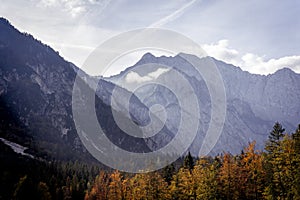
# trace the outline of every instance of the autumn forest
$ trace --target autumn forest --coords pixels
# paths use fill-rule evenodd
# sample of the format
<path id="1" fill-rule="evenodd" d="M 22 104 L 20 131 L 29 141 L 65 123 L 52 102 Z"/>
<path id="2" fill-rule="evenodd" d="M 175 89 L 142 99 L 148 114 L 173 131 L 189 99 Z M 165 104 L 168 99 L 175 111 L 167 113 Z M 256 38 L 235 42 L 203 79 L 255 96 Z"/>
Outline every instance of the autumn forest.
<path id="1" fill-rule="evenodd" d="M 294 199 L 300 199 L 300 125 L 294 133 L 288 134 L 280 124 L 276 122 L 262 152 L 255 149 L 255 140 L 242 150 L 240 154 L 234 155 L 224 152 L 214 157 L 209 156 L 199 158 L 195 158 L 189 153 L 183 158 L 159 171 L 147 173 L 133 174 L 126 173 L 106 168 L 98 164 L 89 164 L 79 161 L 53 162 L 30 159 L 20 155 L 13 159 L 12 152 L 5 146 L 1 145 L 1 151 L 5 152 L 0 159 L 6 161 L 0 167 L 2 172 L 0 189 L 1 199 L 84 199 L 88 200 L 101 199 L 173 199 Z"/>

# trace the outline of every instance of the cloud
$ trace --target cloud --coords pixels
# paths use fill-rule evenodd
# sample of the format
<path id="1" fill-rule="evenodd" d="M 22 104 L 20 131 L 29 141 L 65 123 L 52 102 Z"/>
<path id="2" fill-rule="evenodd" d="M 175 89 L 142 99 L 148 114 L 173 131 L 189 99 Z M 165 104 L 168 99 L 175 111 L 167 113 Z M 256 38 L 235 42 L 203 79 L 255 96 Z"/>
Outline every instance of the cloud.
<path id="1" fill-rule="evenodd" d="M 73 17 L 76 17 L 84 13 L 88 10 L 90 6 L 92 6 L 96 4 L 102 4 L 104 8 L 105 6 L 106 8 L 107 4 L 111 1 L 107 0 L 101 0 L 103 1 L 95 0 L 71 0 L 73 1 L 67 0 L 41 0 L 39 4 L 40 6 L 47 7 L 52 7 L 61 8 L 68 13 Z"/>
<path id="2" fill-rule="evenodd" d="M 39 4 L 40 6 L 48 8 L 46 7 L 50 7 L 61 8 L 65 11 L 71 14 L 72 17 L 76 17 L 77 16 L 85 11 L 86 11 L 86 9 L 83 1 L 79 0 L 68 1 L 64 0 L 41 0 Z"/>
<path id="3" fill-rule="evenodd" d="M 275 59 L 275 58 L 270 59 L 266 59 L 265 56 L 260 56 L 252 53 L 248 53 L 242 54 L 237 49 L 230 48 L 228 40 L 221 40 L 216 43 L 202 45 L 203 49 L 207 52 L 208 55 L 213 57 L 219 60 L 238 66 L 242 69 L 247 71 L 251 73 L 268 75 L 267 74 L 273 73 L 280 69 L 285 68 L 289 68 L 298 73 L 300 73 L 300 56 L 287 56 Z"/>
<path id="4" fill-rule="evenodd" d="M 273 73 L 278 70 L 286 67 L 289 68 L 298 73 L 300 73 L 300 56 L 287 56 L 276 59 L 272 59 L 266 60 L 264 58 L 254 54 L 248 53 L 244 55 L 241 57 L 242 61 L 241 65 L 244 66 L 243 68 L 248 71 L 253 73 L 268 74 Z"/>
<path id="5" fill-rule="evenodd" d="M 161 68 L 157 69 L 157 70 L 152 72 L 148 74 L 148 76 L 154 79 L 156 79 L 161 75 L 169 71 L 169 69 L 165 68 Z"/>
<path id="6" fill-rule="evenodd" d="M 149 26 L 166 28 L 185 35 L 198 43 L 207 44 L 202 47 L 208 52 L 208 54 L 226 62 L 239 66 L 250 72 L 266 74 L 271 73 L 283 67 L 289 67 L 295 71 L 299 72 L 299 45 L 300 39 L 299 34 L 300 20 L 294 17 L 299 13 L 299 6 L 295 6 L 295 2 L 284 1 L 274 4 L 269 0 L 263 3 L 257 0 L 238 3 L 229 3 L 225 1 L 207 1 L 183 0 L 162 2 L 158 0 L 150 1 L 136 1 L 84 0 L 11 0 L 0 2 L 0 12 L 2 16 L 10 20 L 12 24 L 20 30 L 31 33 L 35 37 L 59 51 L 62 56 L 73 62 L 80 67 L 94 47 L 100 45 L 103 41 L 120 32 Z M 265 9 L 272 9 L 274 15 L 269 14 Z M 230 47 L 233 41 L 237 48 Z M 221 36 L 229 40 L 219 40 Z M 159 3 L 161 9 L 156 9 Z M 268 53 L 268 57 L 263 55 Z M 216 42 L 211 44 L 208 42 Z"/>
<path id="7" fill-rule="evenodd" d="M 161 75 L 169 71 L 169 69 L 165 68 L 159 68 L 155 71 L 151 72 L 144 76 L 141 76 L 137 73 L 133 71 L 130 72 L 126 75 L 125 80 L 128 83 L 140 83 L 154 80 L 158 78 Z"/>
<path id="8" fill-rule="evenodd" d="M 215 57 L 216 59 L 220 59 L 227 62 L 236 64 L 238 63 L 234 63 L 239 56 L 239 52 L 237 50 L 229 48 L 229 41 L 227 40 L 219 40 L 217 44 L 203 45 L 202 47 L 208 54 L 209 55 Z"/>

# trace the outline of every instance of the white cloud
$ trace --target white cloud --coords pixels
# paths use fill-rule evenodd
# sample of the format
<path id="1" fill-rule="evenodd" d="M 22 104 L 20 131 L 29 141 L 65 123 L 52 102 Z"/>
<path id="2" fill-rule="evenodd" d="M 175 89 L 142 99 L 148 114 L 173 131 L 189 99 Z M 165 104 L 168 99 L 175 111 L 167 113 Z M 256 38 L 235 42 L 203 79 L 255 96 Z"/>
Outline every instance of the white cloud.
<path id="1" fill-rule="evenodd" d="M 56 6 L 58 3 L 58 1 L 56 0 L 41 0 L 41 2 L 40 3 L 46 7 Z"/>
<path id="2" fill-rule="evenodd" d="M 161 75 L 169 71 L 169 69 L 165 68 L 161 68 L 157 69 L 157 70 L 152 72 L 148 74 L 148 76 L 154 79 L 156 79 Z"/>
<path id="3" fill-rule="evenodd" d="M 213 44 L 207 45 L 207 44 L 202 46 L 204 50 L 208 53 L 208 55 L 215 57 L 216 59 L 220 59 L 227 62 L 236 64 L 238 63 L 234 63 L 237 58 L 238 58 L 239 54 L 239 53 L 237 50 L 229 48 L 229 41 L 227 40 L 219 40 L 217 44 Z"/>
<path id="4" fill-rule="evenodd" d="M 286 67 L 289 68 L 298 73 L 300 73 L 300 56 L 287 56 L 276 59 L 272 59 L 266 60 L 264 58 L 254 54 L 248 53 L 241 58 L 242 60 L 241 66 L 245 66 L 241 68 L 243 68 L 248 71 L 254 73 L 266 74 L 273 73 L 278 70 Z"/>
<path id="5" fill-rule="evenodd" d="M 300 56 L 287 56 L 276 59 L 266 59 L 265 56 L 260 56 L 252 53 L 248 53 L 242 54 L 237 50 L 229 47 L 229 40 L 221 40 L 215 44 L 209 44 L 202 45 L 203 49 L 207 52 L 208 55 L 223 61 L 240 67 L 244 70 L 248 71 L 251 73 L 268 75 L 267 74 L 273 73 L 280 69 L 287 67 L 300 74 Z"/>
<path id="6" fill-rule="evenodd" d="M 129 83 L 140 83 L 148 81 L 151 81 L 152 79 L 151 77 L 147 76 L 141 76 L 137 73 L 132 71 L 130 72 L 126 75 L 125 81 Z"/>
<path id="7" fill-rule="evenodd" d="M 39 3 L 40 6 L 47 7 L 52 7 L 61 8 L 68 13 L 73 17 L 76 17 L 86 12 L 89 7 L 94 5 L 96 4 L 100 4 L 100 3 L 106 6 L 109 2 L 109 0 L 104 0 L 100 2 L 101 1 L 95 0 L 41 0 Z"/>
<path id="8" fill-rule="evenodd" d="M 130 72 L 126 75 L 125 80 L 128 83 L 140 83 L 154 80 L 158 78 L 161 75 L 169 71 L 169 69 L 165 68 L 159 68 L 155 71 L 151 72 L 144 76 L 141 76 L 137 73 L 133 71 Z"/>

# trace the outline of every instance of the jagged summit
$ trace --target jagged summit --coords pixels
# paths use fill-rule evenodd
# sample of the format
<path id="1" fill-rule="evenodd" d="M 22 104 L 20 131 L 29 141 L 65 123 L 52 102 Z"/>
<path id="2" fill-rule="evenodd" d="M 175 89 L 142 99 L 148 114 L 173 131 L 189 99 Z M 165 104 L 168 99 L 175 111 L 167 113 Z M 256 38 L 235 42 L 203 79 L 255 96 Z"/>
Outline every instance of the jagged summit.
<path id="1" fill-rule="evenodd" d="M 279 69 L 274 73 L 272 74 L 275 74 L 280 75 L 278 74 L 283 75 L 296 75 L 297 73 L 291 69 L 287 67 L 283 67 L 285 68 Z"/>
<path id="2" fill-rule="evenodd" d="M 146 52 L 136 64 L 137 65 L 146 63 L 151 62 L 155 63 L 160 62 L 164 62 L 170 58 L 179 62 L 185 57 L 190 57 L 192 58 L 196 56 L 197 55 L 193 55 L 181 52 L 174 56 L 159 56 L 157 57 L 149 52 L 147 54 Z M 241 67 L 237 66 L 234 65 L 221 60 L 219 60 L 213 57 L 207 56 L 203 57 L 200 58 L 202 59 L 210 59 L 215 62 L 218 66 L 220 65 L 224 66 L 233 70 L 243 71 L 250 74 L 255 75 L 261 76 L 265 76 L 267 75 L 255 74 L 251 73 L 242 69 Z M 296 72 L 288 67 L 283 67 L 285 68 L 279 69 L 273 73 L 269 74 L 270 75 L 278 73 L 281 74 L 299 74 Z"/>
<path id="3" fill-rule="evenodd" d="M 146 53 L 142 56 L 141 60 L 146 60 L 155 58 L 155 57 L 152 53 L 148 52 Z"/>
<path id="4" fill-rule="evenodd" d="M 227 104 L 227 115 L 225 125 L 221 136 L 216 147 L 216 153 L 226 149 L 234 153 L 239 153 L 240 149 L 247 145 L 249 141 L 256 140 L 258 148 L 263 148 L 265 140 L 267 139 L 267 134 L 275 121 L 280 121 L 288 131 L 293 131 L 300 117 L 300 107 L 298 102 L 300 98 L 300 76 L 288 68 L 281 69 L 271 75 L 266 76 L 257 74 L 252 74 L 233 65 L 211 58 L 205 57 L 201 59 L 210 59 L 215 63 L 221 74 L 226 92 Z M 119 81 L 118 77 L 124 77 L 124 74 L 133 71 L 140 65 L 150 63 L 155 63 L 177 69 L 182 72 L 186 78 L 195 88 L 199 93 L 198 97 L 202 103 L 201 108 L 209 109 L 210 101 L 210 95 L 204 92 L 206 88 L 203 80 L 196 80 L 193 76 L 195 73 L 194 67 L 183 58 L 186 56 L 195 56 L 186 54 L 169 57 L 156 57 L 150 54 L 146 54 L 135 65 L 127 69 L 119 75 L 115 76 L 111 81 L 117 83 L 130 90 L 133 85 L 135 87 L 136 82 L 131 83 L 127 81 Z M 148 87 L 143 90 L 139 88 L 139 95 L 140 99 L 145 99 L 149 103 L 155 103 L 171 105 L 177 105 L 170 95 L 168 97 L 162 88 Z M 166 85 L 170 84 L 177 85 L 180 92 L 181 83 L 172 76 L 172 69 L 157 77 L 160 81 L 164 81 Z M 177 113 L 170 107 L 170 116 L 175 117 L 179 117 Z M 204 109 L 202 115 L 209 121 L 209 112 Z M 201 139 L 198 138 L 197 145 L 201 145 Z M 147 77 L 147 74 L 143 74 L 142 77 Z M 176 123 L 169 125 L 175 127 Z"/>

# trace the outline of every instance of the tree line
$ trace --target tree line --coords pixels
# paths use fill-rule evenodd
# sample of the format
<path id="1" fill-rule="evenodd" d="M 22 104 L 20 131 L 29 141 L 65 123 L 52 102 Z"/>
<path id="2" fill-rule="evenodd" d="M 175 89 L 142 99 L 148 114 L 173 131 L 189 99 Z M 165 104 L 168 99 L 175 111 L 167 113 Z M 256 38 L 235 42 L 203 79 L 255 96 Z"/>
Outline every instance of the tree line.
<path id="1" fill-rule="evenodd" d="M 183 158 L 159 171 L 148 173 L 133 174 L 125 173 L 110 169 L 104 169 L 102 165 L 73 161 L 66 162 L 62 161 L 51 161 L 31 159 L 15 153 L 7 146 L 0 142 L 0 199 L 105 199 L 142 199 L 148 200 L 155 199 L 249 199 L 300 199 L 300 125 L 294 133 L 288 135 L 280 124 L 276 122 L 265 145 L 265 149 L 261 151 L 255 149 L 255 141 L 251 142 L 239 155 L 233 155 L 225 152 L 220 155 L 195 158 L 189 153 Z"/>
<path id="2" fill-rule="evenodd" d="M 162 170 L 150 173 L 134 174 L 122 173 L 118 171 L 114 171 L 110 173 L 102 171 L 95 178 L 93 186 L 88 189 L 85 196 L 85 200 L 102 199 L 143 199 L 147 200 L 156 199 L 252 199 L 300 199 L 300 124 L 296 131 L 291 134 L 287 134 L 281 125 L 277 122 L 274 126 L 265 145 L 264 151 L 259 151 L 255 149 L 255 141 L 251 142 L 240 154 L 234 155 L 227 153 L 213 157 L 208 156 L 195 159 L 189 153 L 185 158 L 182 166 L 176 169 L 175 165 L 170 165 Z"/>
<path id="3" fill-rule="evenodd" d="M 0 141 L 0 199 L 28 200 L 29 199 L 33 200 L 38 199 L 44 200 L 53 199 L 84 199 L 86 191 L 93 185 L 94 178 L 99 172 L 102 167 L 96 164 L 89 164 L 77 161 L 49 161 L 29 158 L 16 153 L 11 149 Z"/>

